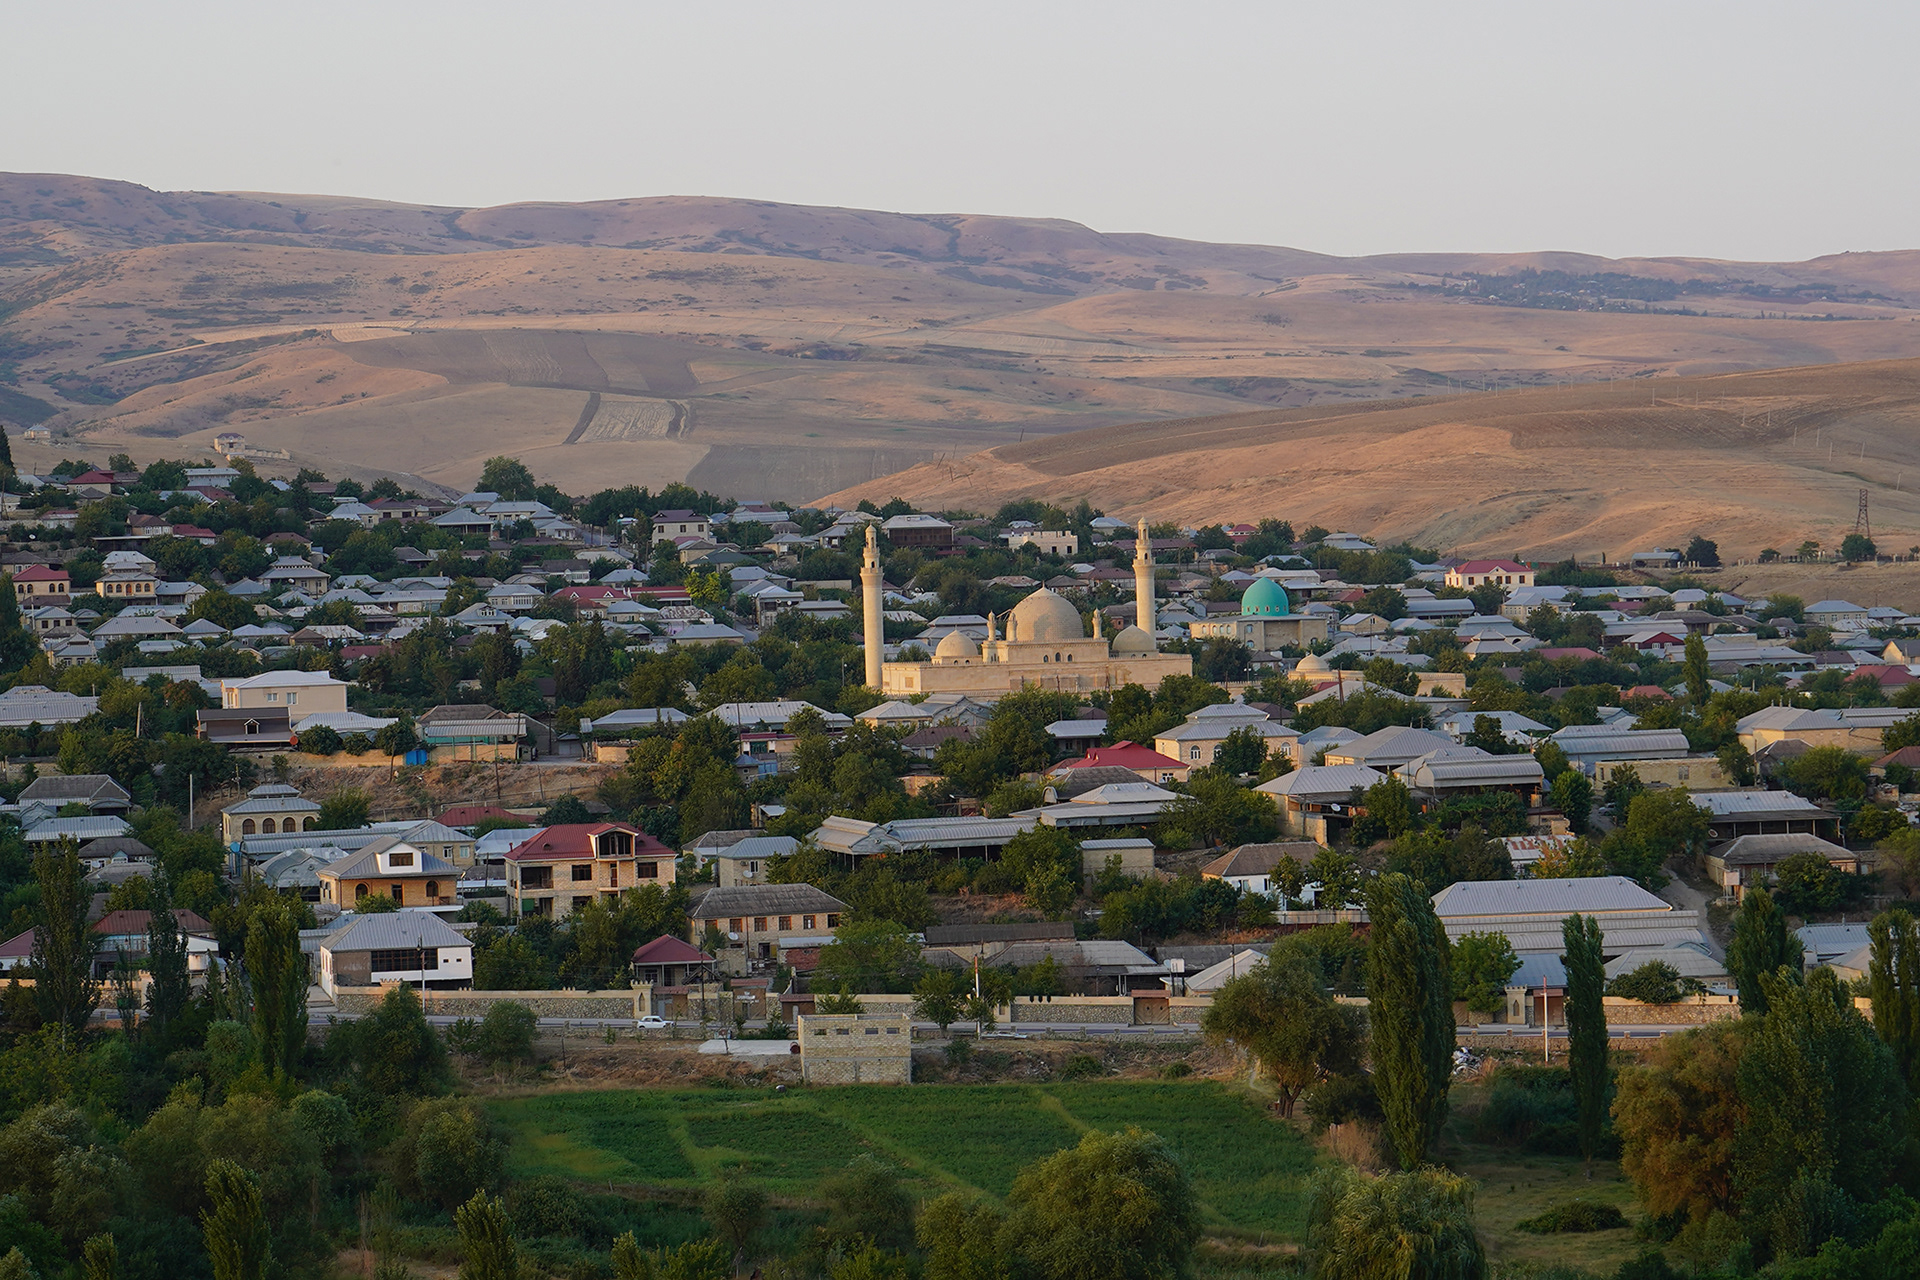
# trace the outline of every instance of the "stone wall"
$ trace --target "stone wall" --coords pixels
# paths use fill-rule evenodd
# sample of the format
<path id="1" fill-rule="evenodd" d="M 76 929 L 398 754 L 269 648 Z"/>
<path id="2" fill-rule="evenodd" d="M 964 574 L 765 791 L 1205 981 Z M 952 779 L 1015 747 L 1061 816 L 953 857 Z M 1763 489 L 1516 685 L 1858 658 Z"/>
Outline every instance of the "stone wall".
<path id="1" fill-rule="evenodd" d="M 420 993 L 429 1016 L 482 1018 L 495 1003 L 510 1002 L 525 1005 L 540 1018 L 595 1020 L 632 1020 L 641 1014 L 639 993 L 630 989 L 595 992 L 571 991 L 428 991 Z M 336 990 L 335 1005 L 341 1014 L 353 1016 L 369 1013 L 384 996 L 388 988 L 382 987 Z"/>
<path id="2" fill-rule="evenodd" d="M 1603 997 L 1605 1018 L 1610 1026 L 1629 1025 L 1681 1025 L 1702 1024 L 1739 1017 L 1739 1006 L 1736 997 L 1704 995 L 1686 1001 L 1664 1005 L 1652 1005 L 1617 997 Z"/>
<path id="3" fill-rule="evenodd" d="M 798 1032 L 803 1082 L 823 1085 L 869 1083 L 907 1084 L 911 1082 L 912 1028 L 910 1019 L 902 1016 L 858 1015 L 801 1015 Z"/>

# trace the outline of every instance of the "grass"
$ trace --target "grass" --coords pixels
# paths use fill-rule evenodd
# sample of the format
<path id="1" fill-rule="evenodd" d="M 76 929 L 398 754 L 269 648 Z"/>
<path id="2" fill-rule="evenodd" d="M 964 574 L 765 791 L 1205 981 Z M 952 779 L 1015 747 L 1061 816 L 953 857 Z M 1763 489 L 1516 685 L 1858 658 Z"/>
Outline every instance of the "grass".
<path id="1" fill-rule="evenodd" d="M 1004 1197 L 1022 1167 L 1077 1141 L 1083 1132 L 1136 1125 L 1160 1134 L 1180 1153 L 1193 1177 L 1211 1230 L 1234 1237 L 1298 1238 L 1303 1223 L 1305 1182 L 1313 1163 L 1312 1151 L 1297 1131 L 1268 1117 L 1260 1100 L 1215 1083 L 1088 1083 L 1035 1085 L 917 1085 L 908 1089 L 844 1088 L 797 1091 L 616 1091 L 543 1095 L 499 1100 L 489 1105 L 514 1136 L 512 1164 L 515 1177 L 551 1174 L 583 1182 L 624 1183 L 662 1190 L 688 1190 L 702 1186 L 715 1168 L 743 1165 L 778 1198 L 803 1202 L 817 1199 L 820 1181 L 865 1151 L 901 1166 L 917 1194 L 934 1195 L 959 1187 Z"/>

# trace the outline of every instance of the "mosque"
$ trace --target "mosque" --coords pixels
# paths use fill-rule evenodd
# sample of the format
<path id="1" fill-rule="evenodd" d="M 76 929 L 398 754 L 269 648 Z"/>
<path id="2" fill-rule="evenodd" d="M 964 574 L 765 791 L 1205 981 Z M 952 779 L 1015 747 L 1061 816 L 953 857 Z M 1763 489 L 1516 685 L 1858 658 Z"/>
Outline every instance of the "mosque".
<path id="1" fill-rule="evenodd" d="M 1303 648 L 1312 642 L 1326 640 L 1330 632 L 1327 615 L 1294 613 L 1285 589 L 1270 578 L 1258 577 L 1243 591 L 1238 614 L 1212 616 L 1189 624 L 1189 635 L 1195 640 L 1220 638 L 1241 641 L 1257 652 L 1278 652 L 1285 644 Z"/>
<path id="2" fill-rule="evenodd" d="M 1004 638 L 998 634 L 1003 622 L 989 614 L 987 637 L 981 644 L 956 631 L 940 640 L 929 662 L 884 662 L 881 571 L 870 525 L 862 578 L 867 683 L 893 699 L 922 694 L 963 694 L 984 701 L 1032 686 L 1075 693 L 1118 688 L 1131 682 L 1154 690 L 1165 676 L 1193 674 L 1189 655 L 1159 653 L 1154 637 L 1153 561 L 1143 520 L 1135 558 L 1136 620 L 1110 638 L 1104 635 L 1098 611 L 1089 637 L 1076 606 L 1045 587 L 1030 594 L 1004 616 Z"/>

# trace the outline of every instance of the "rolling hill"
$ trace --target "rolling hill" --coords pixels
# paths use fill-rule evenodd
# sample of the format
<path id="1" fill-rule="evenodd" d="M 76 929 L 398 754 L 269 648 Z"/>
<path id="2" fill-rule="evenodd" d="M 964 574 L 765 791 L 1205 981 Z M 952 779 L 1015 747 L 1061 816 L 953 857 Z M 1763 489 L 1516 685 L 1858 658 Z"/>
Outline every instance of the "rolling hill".
<path id="1" fill-rule="evenodd" d="M 1299 250 L 1104 233 L 1057 220 L 885 213 L 682 196 L 461 210 L 328 196 L 153 191 L 129 183 L 55 175 L 0 174 L 0 419 L 52 427 L 52 446 L 15 445 L 22 467 L 48 467 L 61 456 L 205 454 L 222 430 L 334 473 L 400 473 L 451 489 L 470 484 L 485 456 L 508 451 L 570 489 L 682 479 L 741 497 L 811 498 L 910 468 L 1084 429 L 1212 417 L 1260 406 L 1317 409 L 1466 388 L 1521 388 L 1920 357 L 1920 253 L 1846 254 L 1790 265 L 1675 259 L 1612 261 L 1573 254 L 1407 254 L 1348 260 Z"/>

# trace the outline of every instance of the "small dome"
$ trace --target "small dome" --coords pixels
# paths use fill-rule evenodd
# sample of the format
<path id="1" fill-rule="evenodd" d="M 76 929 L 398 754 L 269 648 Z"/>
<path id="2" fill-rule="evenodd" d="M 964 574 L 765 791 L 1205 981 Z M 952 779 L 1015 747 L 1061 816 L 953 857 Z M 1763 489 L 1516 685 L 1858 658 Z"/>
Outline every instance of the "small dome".
<path id="1" fill-rule="evenodd" d="M 979 657 L 980 649 L 973 640 L 961 631 L 955 629 L 941 639 L 935 649 L 934 656 L 939 659 L 958 659 Z"/>
<path id="2" fill-rule="evenodd" d="M 1331 668 L 1324 658 L 1314 654 L 1308 654 L 1298 662 L 1292 673 L 1295 677 L 1303 677 L 1313 675 L 1323 675 L 1331 673 Z"/>
<path id="3" fill-rule="evenodd" d="M 1051 590 L 1043 588 L 1026 597 L 1011 612 L 1007 636 L 1010 641 L 1053 643 L 1086 638 L 1079 611 L 1061 596 Z"/>
<path id="4" fill-rule="evenodd" d="M 1262 577 L 1252 582 L 1243 594 L 1240 602 L 1242 616 L 1282 616 L 1291 612 L 1289 599 L 1284 589 L 1273 579 Z"/>
<path id="5" fill-rule="evenodd" d="M 1136 625 L 1130 624 L 1117 633 L 1111 644 L 1110 651 L 1113 655 L 1150 653 L 1155 651 L 1155 645 L 1152 637 Z"/>

